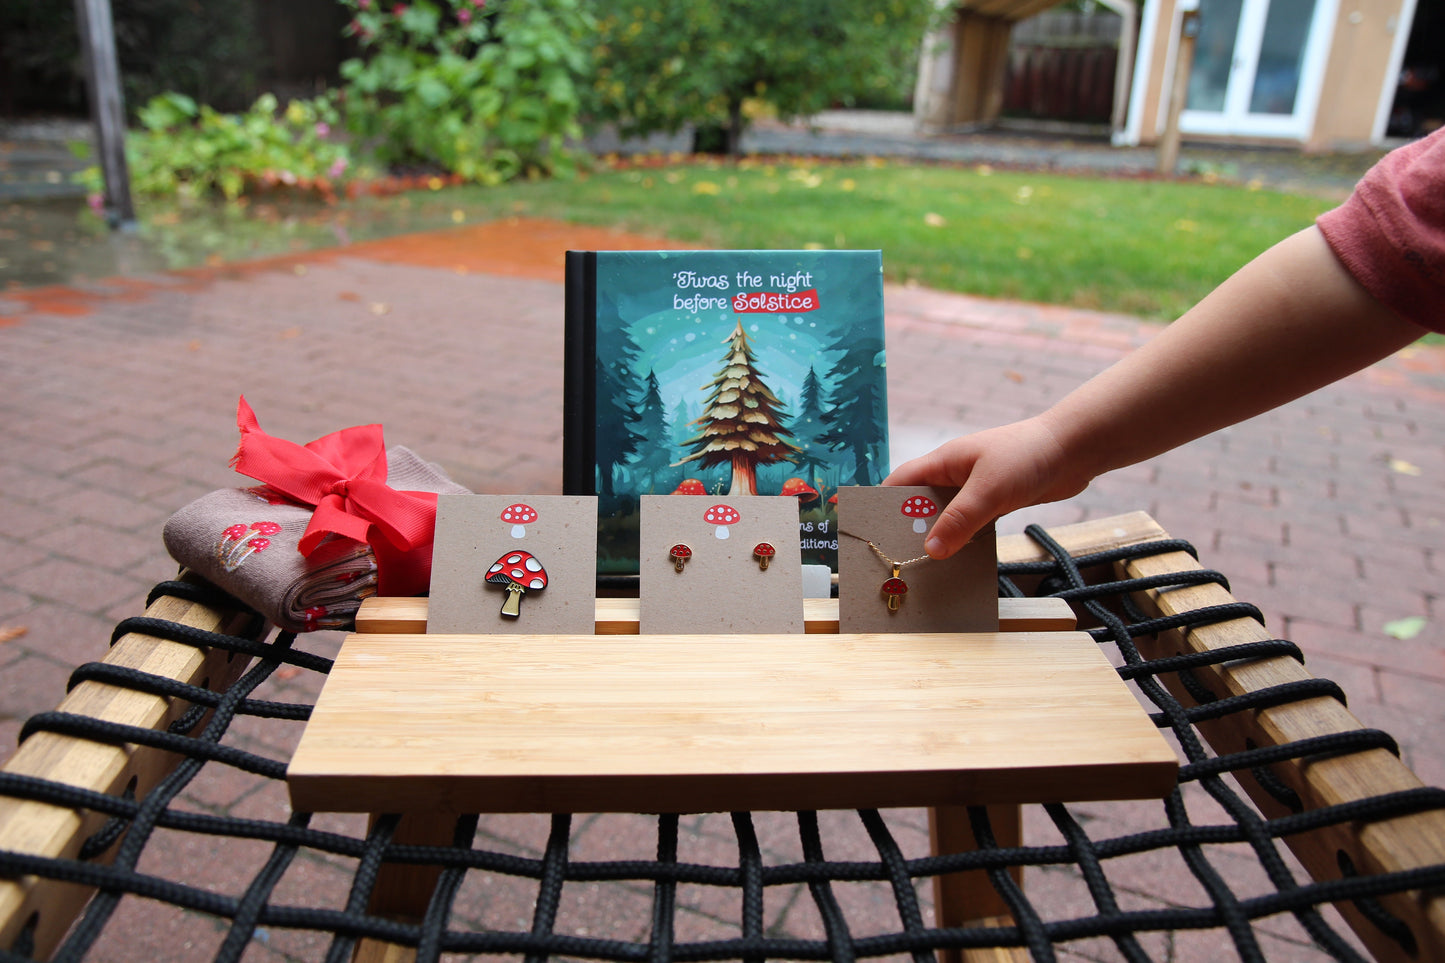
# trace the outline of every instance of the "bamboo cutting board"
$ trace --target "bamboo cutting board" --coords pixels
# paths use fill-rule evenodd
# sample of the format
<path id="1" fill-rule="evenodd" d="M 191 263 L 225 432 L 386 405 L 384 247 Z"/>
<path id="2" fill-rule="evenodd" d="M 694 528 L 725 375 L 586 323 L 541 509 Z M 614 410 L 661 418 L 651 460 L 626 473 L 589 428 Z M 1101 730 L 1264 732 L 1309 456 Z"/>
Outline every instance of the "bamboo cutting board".
<path id="1" fill-rule="evenodd" d="M 496 636 L 352 635 L 346 640 L 291 762 L 288 776 L 293 806 L 297 811 L 434 812 L 687 812 L 891 807 L 1163 797 L 1174 785 L 1178 759 L 1089 636 L 1074 632 L 960 634 L 679 636 Z"/>

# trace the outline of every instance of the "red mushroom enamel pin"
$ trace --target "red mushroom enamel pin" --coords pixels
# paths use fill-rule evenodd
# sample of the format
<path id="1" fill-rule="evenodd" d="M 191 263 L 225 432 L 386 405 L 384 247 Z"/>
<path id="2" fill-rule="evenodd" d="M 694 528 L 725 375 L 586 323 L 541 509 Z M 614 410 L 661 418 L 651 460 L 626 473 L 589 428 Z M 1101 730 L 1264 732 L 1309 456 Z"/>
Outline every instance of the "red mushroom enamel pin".
<path id="1" fill-rule="evenodd" d="M 765 541 L 757 544 L 753 550 L 753 557 L 759 564 L 760 571 L 766 571 L 772 558 L 776 555 L 776 550 L 772 544 Z"/>
<path id="2" fill-rule="evenodd" d="M 501 615 L 514 618 L 519 617 L 521 597 L 529 590 L 538 591 L 545 589 L 548 583 L 548 576 L 542 565 L 529 551 L 515 551 L 503 555 L 489 569 L 485 581 L 503 586 L 508 595 L 501 609 Z"/>

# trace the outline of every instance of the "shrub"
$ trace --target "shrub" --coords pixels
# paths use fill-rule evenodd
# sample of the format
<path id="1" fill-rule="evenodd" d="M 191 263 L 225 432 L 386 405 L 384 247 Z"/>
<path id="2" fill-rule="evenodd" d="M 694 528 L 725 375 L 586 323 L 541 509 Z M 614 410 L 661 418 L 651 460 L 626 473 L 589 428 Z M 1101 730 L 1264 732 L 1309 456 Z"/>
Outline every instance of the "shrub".
<path id="1" fill-rule="evenodd" d="M 383 8 L 371 0 L 343 0 L 355 14 L 346 32 L 357 39 L 365 54 L 342 64 L 347 125 L 376 155 L 385 165 L 437 167 L 483 183 L 497 183 L 519 175 L 568 171 L 573 163 L 565 147 L 566 138 L 578 136 L 579 80 L 589 68 L 581 43 L 590 23 L 578 0 L 510 0 L 497 11 L 487 11 L 484 0 L 419 0 Z"/>
<path id="2" fill-rule="evenodd" d="M 935 12 L 933 0 L 755 0 L 630 0 L 622 5 L 605 0 L 588 0 L 596 7 L 595 70 L 586 108 L 592 119 L 615 123 L 624 135 L 675 132 L 689 124 L 718 133 L 728 152 L 736 154 L 745 122 L 744 105 L 752 100 L 770 104 L 781 117 L 797 117 L 836 105 L 885 99 L 910 83 L 919 48 Z"/>
<path id="3" fill-rule="evenodd" d="M 175 92 L 155 96 L 137 112 L 143 129 L 127 135 L 126 153 L 133 192 L 139 195 L 197 199 L 217 194 L 229 200 L 257 190 L 281 188 L 313 193 L 333 200 L 338 181 L 348 173 L 351 163 L 347 147 L 326 140 L 330 125 L 338 119 L 329 97 L 290 102 L 283 112 L 273 94 L 262 95 L 244 114 L 223 114 Z M 101 178 L 98 168 L 90 168 L 80 178 L 98 192 Z"/>

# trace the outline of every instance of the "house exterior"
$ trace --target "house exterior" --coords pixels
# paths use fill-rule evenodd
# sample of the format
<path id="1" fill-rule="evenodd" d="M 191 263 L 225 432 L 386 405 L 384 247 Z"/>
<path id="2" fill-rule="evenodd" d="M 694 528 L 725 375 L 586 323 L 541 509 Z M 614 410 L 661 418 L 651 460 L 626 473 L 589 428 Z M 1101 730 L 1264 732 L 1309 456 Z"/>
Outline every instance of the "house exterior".
<path id="1" fill-rule="evenodd" d="M 1197 0 L 1199 22 L 1183 110 L 1179 117 L 1180 131 L 1187 136 L 1251 142 L 1285 142 L 1313 151 L 1353 149 L 1383 143 L 1417 0 Z M 1151 144 L 1161 138 L 1167 122 L 1169 94 L 1179 62 L 1187 0 L 1150 0 L 1142 12 L 1135 72 L 1126 124 L 1114 139 L 1123 144 Z"/>
<path id="2" fill-rule="evenodd" d="M 1110 0 L 1123 16 L 1112 140 L 1119 145 L 1151 145 L 1162 139 L 1170 121 L 1170 101 L 1182 63 L 1187 73 L 1178 89 L 1186 96 L 1177 120 L 1181 134 L 1192 139 L 1291 145 L 1310 151 L 1356 149 L 1384 143 L 1418 0 L 1147 0 L 1134 16 L 1131 0 Z M 998 118 L 1009 31 L 1013 23 L 1052 4 L 1047 0 L 965 0 L 951 22 L 925 46 L 915 98 L 915 117 L 924 129 L 944 130 L 986 125 Z"/>

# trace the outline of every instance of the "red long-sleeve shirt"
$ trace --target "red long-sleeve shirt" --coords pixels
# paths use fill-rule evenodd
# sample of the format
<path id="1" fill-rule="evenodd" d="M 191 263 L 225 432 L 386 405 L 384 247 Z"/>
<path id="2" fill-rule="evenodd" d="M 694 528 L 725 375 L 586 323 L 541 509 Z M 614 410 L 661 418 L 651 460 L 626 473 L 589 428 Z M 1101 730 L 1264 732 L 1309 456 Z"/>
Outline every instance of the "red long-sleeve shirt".
<path id="1" fill-rule="evenodd" d="M 1343 265 L 1374 297 L 1402 317 L 1435 331 L 1445 331 L 1445 127 L 1386 155 L 1361 180 L 1346 203 L 1316 219 L 1318 227 Z"/>

